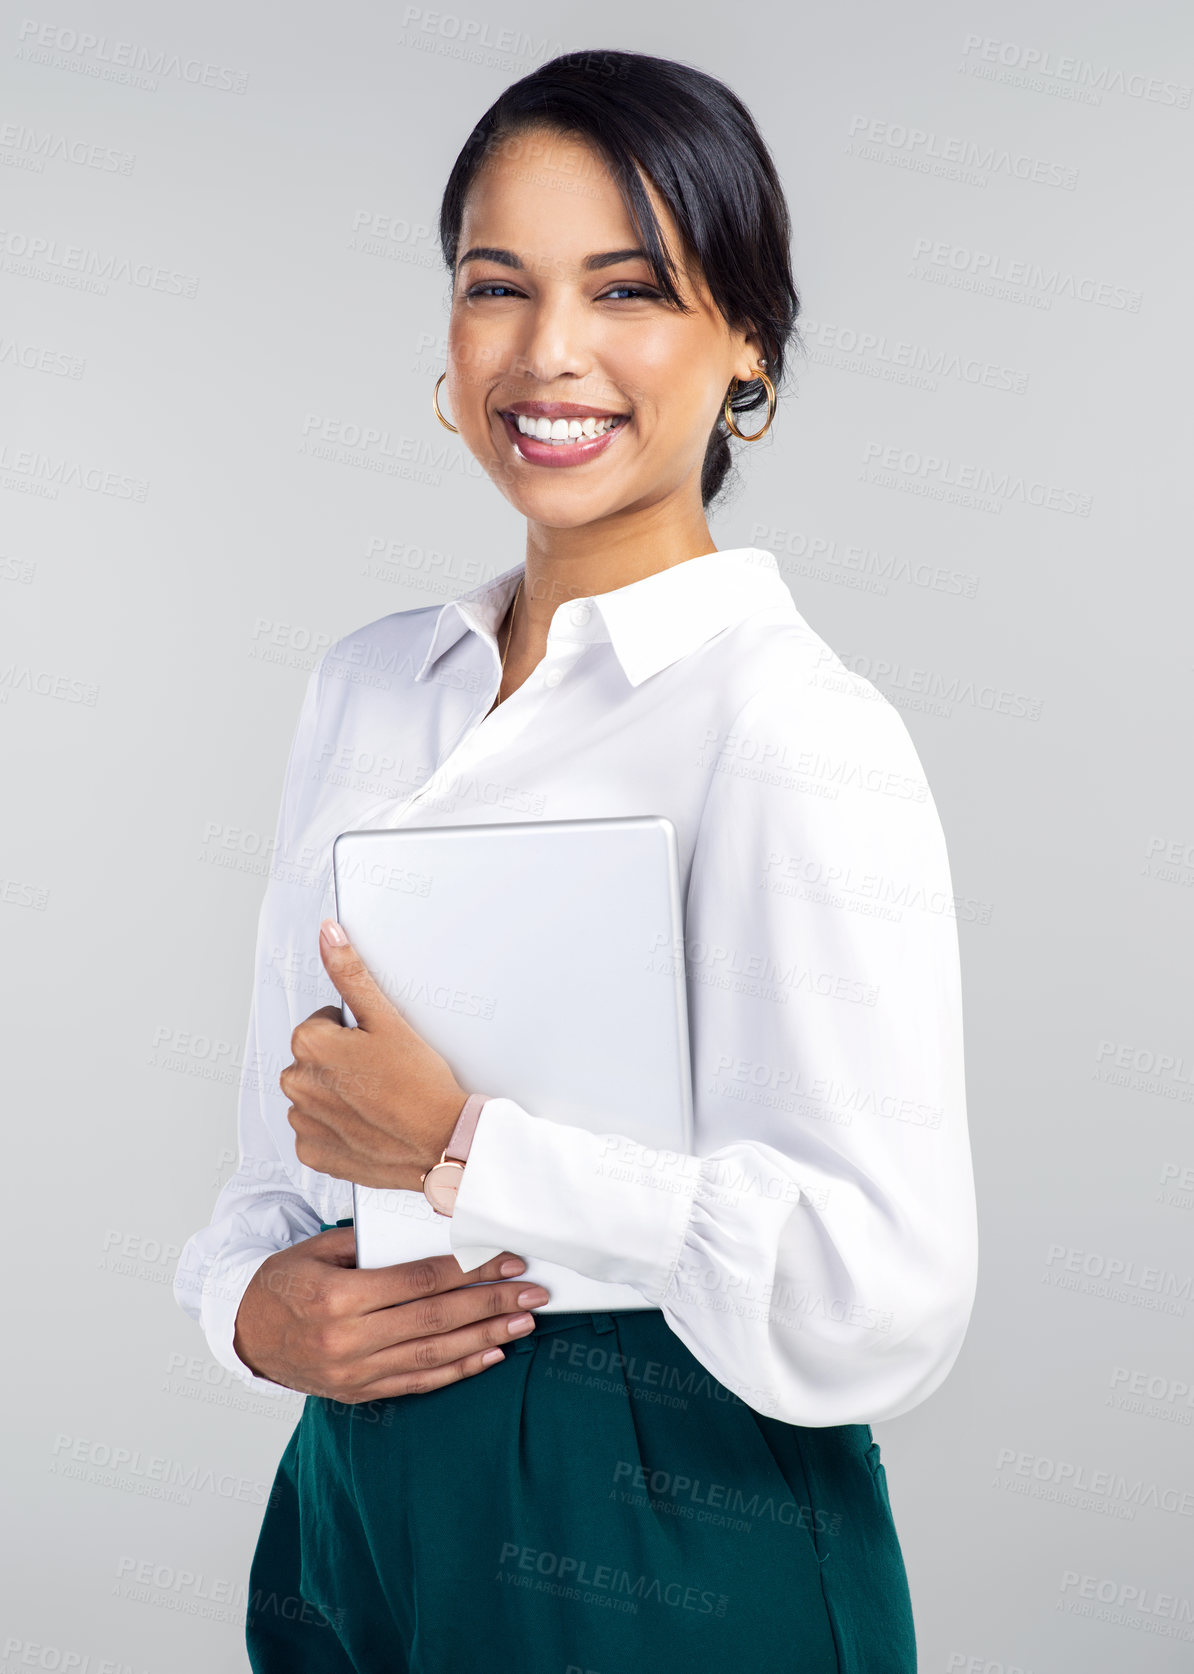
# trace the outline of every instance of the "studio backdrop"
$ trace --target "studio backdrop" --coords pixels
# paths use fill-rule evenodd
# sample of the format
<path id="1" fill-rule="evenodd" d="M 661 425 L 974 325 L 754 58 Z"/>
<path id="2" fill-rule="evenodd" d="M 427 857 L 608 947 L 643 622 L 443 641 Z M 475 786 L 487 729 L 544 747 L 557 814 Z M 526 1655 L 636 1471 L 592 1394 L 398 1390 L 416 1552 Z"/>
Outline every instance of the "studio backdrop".
<path id="1" fill-rule="evenodd" d="M 439 194 L 469 128 L 503 88 L 559 52 L 617 46 L 677 58 L 721 76 L 750 106 L 776 158 L 792 211 L 803 346 L 774 424 L 713 519 L 717 546 L 769 549 L 809 624 L 901 712 L 923 762 L 949 844 L 964 983 L 968 1108 L 979 1199 L 981 1280 L 968 1338 L 945 1385 L 907 1416 L 878 1426 L 928 1674 L 1180 1674 L 1194 1659 L 1194 1077 L 1189 977 L 1194 831 L 1189 769 L 1191 561 L 1190 180 L 1194 27 L 1178 0 L 1094 10 L 1075 1 L 681 7 L 528 4 L 156 7 L 114 2 L 1 12 L 0 718 L 5 744 L 0 896 L 5 992 L 5 1533 L 0 1668 L 207 1674 L 242 1671 L 246 1576 L 269 1485 L 302 1399 L 251 1394 L 214 1363 L 170 1293 L 178 1254 L 236 1165 L 235 1114 L 256 934 L 285 762 L 308 672 L 327 645 L 387 612 L 443 603 L 521 561 L 525 527 L 430 408 L 446 353 L 447 283 L 436 235 Z M 352 760 L 342 770 L 366 780 L 386 763 Z"/>

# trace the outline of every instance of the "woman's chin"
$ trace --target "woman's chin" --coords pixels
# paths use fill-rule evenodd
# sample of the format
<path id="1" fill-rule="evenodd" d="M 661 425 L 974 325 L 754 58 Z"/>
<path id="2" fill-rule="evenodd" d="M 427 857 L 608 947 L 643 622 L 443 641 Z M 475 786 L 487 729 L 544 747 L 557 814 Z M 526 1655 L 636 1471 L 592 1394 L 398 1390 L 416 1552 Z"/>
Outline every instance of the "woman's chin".
<path id="1" fill-rule="evenodd" d="M 610 485 L 584 485 L 577 481 L 567 482 L 556 480 L 564 473 L 551 473 L 551 479 L 531 484 L 509 480 L 497 483 L 513 508 L 529 522 L 543 526 L 563 529 L 580 528 L 608 517 L 626 507 L 628 498 L 624 492 L 615 492 Z"/>

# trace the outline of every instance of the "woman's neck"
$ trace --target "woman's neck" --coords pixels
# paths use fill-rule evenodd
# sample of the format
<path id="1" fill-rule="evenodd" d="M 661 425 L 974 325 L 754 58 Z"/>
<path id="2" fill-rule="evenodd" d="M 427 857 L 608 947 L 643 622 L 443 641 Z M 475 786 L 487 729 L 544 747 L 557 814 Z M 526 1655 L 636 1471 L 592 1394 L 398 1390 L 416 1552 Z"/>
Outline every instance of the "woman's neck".
<path id="1" fill-rule="evenodd" d="M 546 654 L 548 632 L 556 609 L 568 601 L 614 590 L 716 549 L 702 510 L 663 504 L 647 512 L 640 512 L 620 523 L 611 519 L 573 529 L 550 528 L 540 524 L 528 524 L 524 576 L 496 633 L 499 653 L 504 659 L 504 672 L 494 708 L 526 680 Z"/>
<path id="2" fill-rule="evenodd" d="M 509 640 L 506 667 L 519 684 L 545 655 L 548 633 L 555 610 L 568 601 L 614 590 L 716 549 L 702 512 L 685 518 L 646 519 L 641 514 L 622 530 L 603 526 L 599 533 L 591 526 L 567 531 L 529 525 L 524 580 L 518 592 L 512 633 Z M 506 649 L 509 611 L 499 636 L 499 649 Z"/>

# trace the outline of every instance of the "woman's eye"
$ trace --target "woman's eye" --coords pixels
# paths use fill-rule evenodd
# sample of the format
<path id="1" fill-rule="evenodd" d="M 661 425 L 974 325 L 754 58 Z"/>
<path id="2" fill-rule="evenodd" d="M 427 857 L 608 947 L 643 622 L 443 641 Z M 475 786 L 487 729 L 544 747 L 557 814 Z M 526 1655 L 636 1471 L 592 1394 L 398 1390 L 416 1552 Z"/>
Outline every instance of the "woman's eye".
<path id="1" fill-rule="evenodd" d="M 614 292 L 605 292 L 599 300 L 612 300 L 615 292 L 628 292 L 633 296 L 658 300 L 659 293 L 644 287 L 627 284 L 613 288 Z"/>
<path id="2" fill-rule="evenodd" d="M 660 293 L 646 287 L 627 284 L 615 287 L 600 296 L 597 300 L 619 300 L 623 293 L 631 298 L 642 298 L 658 300 Z M 483 296 L 516 296 L 520 294 L 514 287 L 501 282 L 491 282 L 473 287 L 465 293 L 467 300 Z"/>

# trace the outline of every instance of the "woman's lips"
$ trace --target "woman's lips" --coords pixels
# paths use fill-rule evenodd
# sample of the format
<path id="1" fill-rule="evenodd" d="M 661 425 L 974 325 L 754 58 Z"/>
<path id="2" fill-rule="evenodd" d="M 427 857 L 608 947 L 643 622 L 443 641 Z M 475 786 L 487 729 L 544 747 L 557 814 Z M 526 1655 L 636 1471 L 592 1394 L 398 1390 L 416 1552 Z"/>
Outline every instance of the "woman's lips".
<path id="1" fill-rule="evenodd" d="M 542 442 L 519 431 L 515 416 L 503 412 L 502 420 L 516 451 L 529 463 L 554 468 L 568 467 L 585 463 L 604 452 L 630 423 L 628 419 L 592 439 L 582 437 L 574 442 L 560 443 Z"/>

